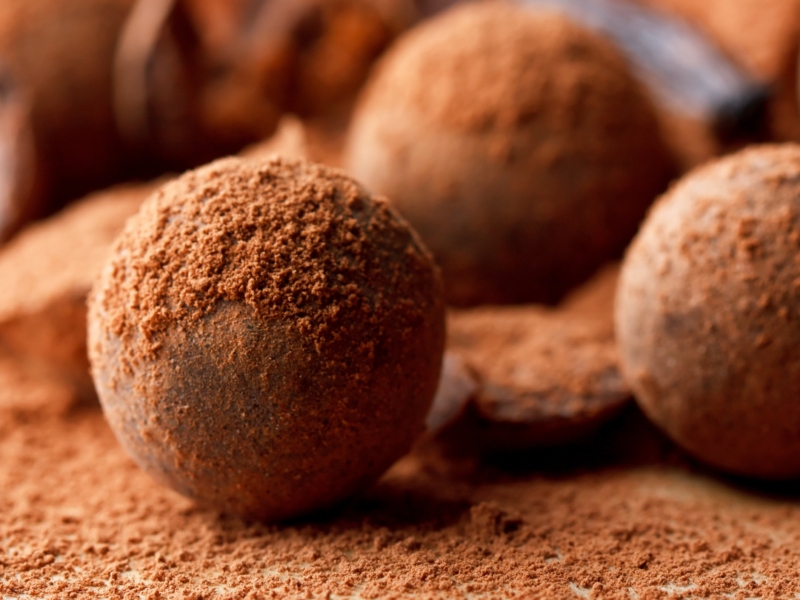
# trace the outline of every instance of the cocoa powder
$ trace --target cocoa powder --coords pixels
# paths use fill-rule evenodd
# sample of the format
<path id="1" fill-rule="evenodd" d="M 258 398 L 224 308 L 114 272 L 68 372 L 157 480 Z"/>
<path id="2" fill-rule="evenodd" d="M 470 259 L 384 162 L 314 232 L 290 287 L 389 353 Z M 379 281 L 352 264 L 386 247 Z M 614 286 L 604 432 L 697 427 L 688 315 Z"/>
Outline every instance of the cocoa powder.
<path id="1" fill-rule="evenodd" d="M 124 454 L 97 409 L 61 417 L 44 417 L 0 433 L 0 593 L 7 597 L 200 598 L 556 598 L 717 598 L 729 595 L 758 598 L 785 598 L 800 593 L 796 573 L 800 567 L 800 515 L 793 489 L 748 488 L 711 478 L 667 457 L 657 434 L 635 415 L 585 449 L 572 453 L 581 470 L 574 469 L 552 460 L 545 471 L 533 466 L 464 468 L 438 459 L 433 449 L 422 447 L 394 467 L 375 487 L 337 511 L 295 524 L 268 526 L 227 517 L 202 509 L 151 480 Z"/>

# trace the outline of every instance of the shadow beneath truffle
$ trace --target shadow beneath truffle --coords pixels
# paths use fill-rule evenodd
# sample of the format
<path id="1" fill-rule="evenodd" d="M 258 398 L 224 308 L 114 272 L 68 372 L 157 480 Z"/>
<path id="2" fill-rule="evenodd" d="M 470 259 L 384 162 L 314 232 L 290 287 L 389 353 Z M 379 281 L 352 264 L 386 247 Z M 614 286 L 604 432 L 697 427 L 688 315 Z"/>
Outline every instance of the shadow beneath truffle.
<path id="1" fill-rule="evenodd" d="M 470 445 L 470 440 L 480 436 L 466 429 L 448 432 L 447 438 L 440 441 L 442 458 L 455 464 L 471 455 L 480 463 L 468 477 L 472 481 L 483 481 L 500 478 L 534 476 L 563 477 L 610 468 L 626 468 L 665 464 L 683 463 L 680 452 L 670 440 L 646 419 L 635 403 L 631 402 L 619 414 L 592 433 L 574 442 L 563 444 L 511 450 L 493 451 Z"/>

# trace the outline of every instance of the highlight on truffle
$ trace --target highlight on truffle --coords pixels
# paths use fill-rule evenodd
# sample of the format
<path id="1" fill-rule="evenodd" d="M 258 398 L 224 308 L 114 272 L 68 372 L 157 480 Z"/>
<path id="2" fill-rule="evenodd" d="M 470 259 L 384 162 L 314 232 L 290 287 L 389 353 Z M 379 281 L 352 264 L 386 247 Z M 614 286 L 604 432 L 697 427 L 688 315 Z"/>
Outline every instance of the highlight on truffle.
<path id="1" fill-rule="evenodd" d="M 598 266 L 623 251 L 655 196 L 664 189 L 672 167 L 659 133 L 651 105 L 622 56 L 610 42 L 554 13 L 498 2 L 475 2 L 456 7 L 404 34 L 386 54 L 366 86 L 355 111 L 347 143 L 345 167 L 369 188 L 386 195 L 422 236 L 442 268 L 448 302 L 458 305 L 558 300 L 568 289 L 589 277 Z"/>
<path id="2" fill-rule="evenodd" d="M 622 368 L 644 412 L 690 453 L 715 467 L 738 474 L 770 478 L 800 476 L 800 361 L 797 350 L 800 345 L 800 266 L 797 259 L 800 242 L 800 145 L 755 146 L 691 172 L 658 201 L 625 256 L 616 303 L 616 329 Z"/>
<path id="3" fill-rule="evenodd" d="M 444 302 L 438 271 L 419 238 L 384 199 L 368 194 L 340 170 L 277 158 L 262 162 L 231 158 L 188 172 L 150 197 L 122 234 L 90 297 L 89 349 L 93 375 L 106 416 L 122 444 L 143 468 L 162 482 L 195 499 L 230 512 L 267 519 L 287 518 L 331 505 L 374 481 L 420 434 L 437 386 L 444 344 Z"/>

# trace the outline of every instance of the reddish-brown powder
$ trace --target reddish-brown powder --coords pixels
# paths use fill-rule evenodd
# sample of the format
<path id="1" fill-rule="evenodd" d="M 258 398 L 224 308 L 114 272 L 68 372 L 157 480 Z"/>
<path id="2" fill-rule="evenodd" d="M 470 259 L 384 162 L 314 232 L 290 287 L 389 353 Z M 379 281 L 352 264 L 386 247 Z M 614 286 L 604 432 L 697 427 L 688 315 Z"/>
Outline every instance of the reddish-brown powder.
<path id="1" fill-rule="evenodd" d="M 773 490 L 741 487 L 697 473 L 668 457 L 662 438 L 634 415 L 586 449 L 536 455 L 502 469 L 441 461 L 433 447 L 422 447 L 398 464 L 376 487 L 334 512 L 294 524 L 267 526 L 217 515 L 156 484 L 123 453 L 97 409 L 63 416 L 41 412 L 35 421 L 0 429 L 0 593 L 6 597 L 67 598 L 422 598 L 720 598 L 725 596 L 784 599 L 800 592 L 800 512 L 792 488 Z M 0 403 L 0 422 L 9 423 L 9 414 Z"/>

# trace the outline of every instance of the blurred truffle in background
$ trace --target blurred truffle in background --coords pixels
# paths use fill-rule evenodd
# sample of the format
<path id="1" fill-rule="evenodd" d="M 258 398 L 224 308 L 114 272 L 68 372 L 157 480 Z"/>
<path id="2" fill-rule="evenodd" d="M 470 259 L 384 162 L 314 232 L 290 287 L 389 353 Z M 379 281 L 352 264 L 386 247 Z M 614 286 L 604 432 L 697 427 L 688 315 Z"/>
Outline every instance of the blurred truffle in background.
<path id="1" fill-rule="evenodd" d="M 375 191 L 387 195 L 421 235 L 442 268 L 448 302 L 456 306 L 486 303 L 553 302 L 625 248 L 654 197 L 664 189 L 673 169 L 650 102 L 620 53 L 609 41 L 552 11 L 540 11 L 506 2 L 474 2 L 450 10 L 405 34 L 381 61 L 365 89 L 353 116 L 343 163 L 353 175 Z"/>
<path id="2" fill-rule="evenodd" d="M 0 6 L 0 65 L 4 65 L 0 103 L 0 147 L 22 148 L 13 167 L 3 163 L 5 197 L 0 199 L 0 240 L 9 237 L 24 221 L 43 215 L 88 192 L 127 179 L 153 176 L 171 170 L 181 170 L 236 151 L 271 134 L 285 111 L 318 118 L 345 112 L 373 61 L 398 33 L 416 20 L 416 11 L 404 0 L 289 0 L 213 2 L 206 0 L 5 0 Z"/>

